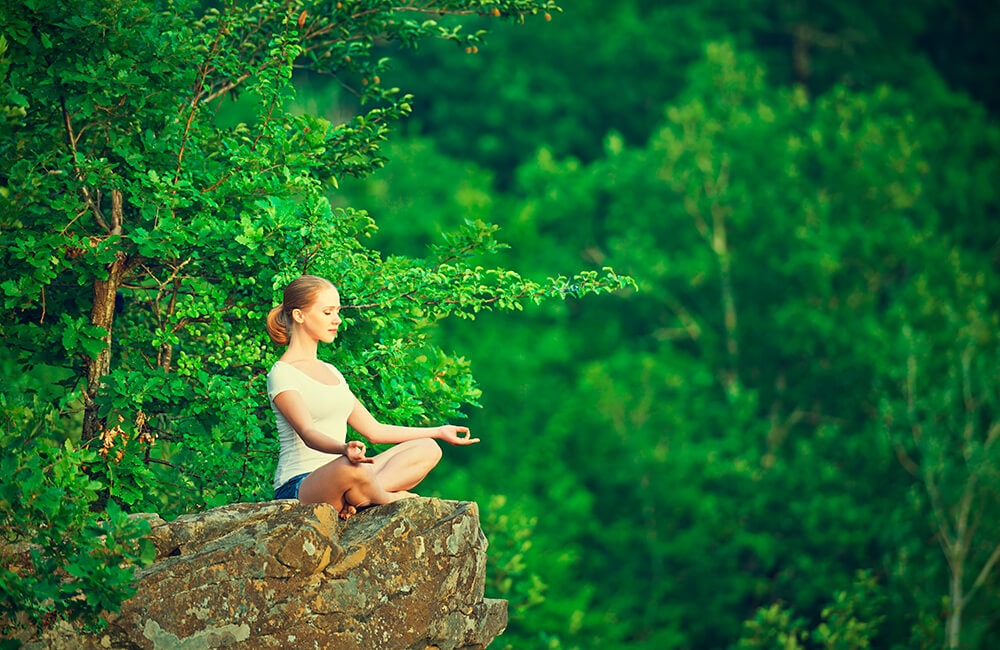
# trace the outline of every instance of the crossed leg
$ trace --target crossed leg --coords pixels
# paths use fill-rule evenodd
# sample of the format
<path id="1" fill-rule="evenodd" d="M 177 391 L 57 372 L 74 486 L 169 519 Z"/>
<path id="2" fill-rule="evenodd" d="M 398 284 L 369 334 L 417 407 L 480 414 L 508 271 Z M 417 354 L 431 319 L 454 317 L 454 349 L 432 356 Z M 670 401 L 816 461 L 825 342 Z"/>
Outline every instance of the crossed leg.
<path id="1" fill-rule="evenodd" d="M 338 510 L 342 519 L 346 519 L 356 513 L 357 508 L 388 503 L 416 495 L 406 491 L 417 485 L 440 460 L 442 453 L 436 442 L 430 439 L 418 439 L 401 443 L 374 457 L 372 463 L 353 464 L 344 457 L 340 457 L 310 473 L 300 484 L 299 501 L 303 503 L 328 503 Z"/>
<path id="2" fill-rule="evenodd" d="M 442 458 L 441 448 L 433 439 L 423 438 L 400 443 L 373 457 L 373 466 L 376 478 L 386 491 L 393 492 L 408 490 L 418 485 Z"/>

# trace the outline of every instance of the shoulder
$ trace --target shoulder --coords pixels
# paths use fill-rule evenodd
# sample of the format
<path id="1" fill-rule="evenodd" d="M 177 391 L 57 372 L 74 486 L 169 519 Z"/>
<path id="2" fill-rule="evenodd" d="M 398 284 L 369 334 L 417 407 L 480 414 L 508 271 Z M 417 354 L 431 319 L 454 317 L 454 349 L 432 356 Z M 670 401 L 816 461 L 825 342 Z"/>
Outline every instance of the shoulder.
<path id="1" fill-rule="evenodd" d="M 276 361 L 271 367 L 268 373 L 268 378 L 275 377 L 279 377 L 295 370 L 291 365 L 281 361 Z"/>
<path id="2" fill-rule="evenodd" d="M 291 389 L 298 390 L 298 387 L 301 373 L 293 366 L 283 362 L 279 361 L 273 364 L 267 376 L 267 384 L 269 397 L 273 399 L 275 395 L 285 390 Z"/>

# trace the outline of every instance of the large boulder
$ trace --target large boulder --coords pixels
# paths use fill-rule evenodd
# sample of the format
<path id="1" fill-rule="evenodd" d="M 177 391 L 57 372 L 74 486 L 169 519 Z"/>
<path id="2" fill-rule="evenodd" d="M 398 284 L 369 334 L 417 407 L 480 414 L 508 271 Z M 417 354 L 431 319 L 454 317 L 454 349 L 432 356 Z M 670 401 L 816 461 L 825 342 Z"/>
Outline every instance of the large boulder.
<path id="1" fill-rule="evenodd" d="M 484 648 L 506 628 L 506 600 L 483 599 L 487 542 L 480 527 L 477 504 L 415 497 L 364 511 L 343 523 L 329 505 L 302 505 L 293 500 L 231 505 L 165 522 L 154 517 L 151 535 L 159 553 L 156 563 L 138 573 L 139 589 L 101 635 L 76 639 L 74 643 L 95 648 L 249 648 L 426 649 Z M 52 635 L 48 647 L 63 645 Z"/>

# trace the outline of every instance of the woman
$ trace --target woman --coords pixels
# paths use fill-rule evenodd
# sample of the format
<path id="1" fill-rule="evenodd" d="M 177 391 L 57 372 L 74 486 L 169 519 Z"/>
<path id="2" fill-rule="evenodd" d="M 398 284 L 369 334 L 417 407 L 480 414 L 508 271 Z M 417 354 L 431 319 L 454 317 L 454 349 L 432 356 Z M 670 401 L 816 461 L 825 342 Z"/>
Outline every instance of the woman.
<path id="1" fill-rule="evenodd" d="M 444 440 L 454 445 L 466 445 L 479 442 L 479 438 L 471 438 L 467 427 L 444 425 L 436 427 L 406 427 L 379 423 L 354 396 L 340 372 L 332 365 L 318 360 L 318 343 L 332 343 L 342 321 L 339 315 L 341 303 L 338 291 L 328 280 L 314 276 L 300 276 L 284 289 L 283 303 L 272 309 L 267 318 L 267 330 L 274 342 L 288 348 L 268 373 L 268 393 L 277 422 L 280 442 L 280 453 L 274 482 L 276 499 L 296 498 L 303 503 L 328 503 L 338 510 L 342 519 L 347 519 L 361 507 L 388 503 L 415 495 L 407 491 L 419 483 L 439 461 L 442 452 L 434 439 Z M 348 424 L 370 442 L 378 444 L 399 443 L 374 457 L 366 457 L 366 446 L 360 441 L 345 442 Z"/>

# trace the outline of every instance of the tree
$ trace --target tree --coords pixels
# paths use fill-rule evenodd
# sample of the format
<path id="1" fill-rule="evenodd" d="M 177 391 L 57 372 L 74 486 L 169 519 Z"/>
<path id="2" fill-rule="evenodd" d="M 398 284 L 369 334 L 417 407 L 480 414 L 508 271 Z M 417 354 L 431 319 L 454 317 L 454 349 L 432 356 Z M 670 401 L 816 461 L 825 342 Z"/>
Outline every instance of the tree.
<path id="1" fill-rule="evenodd" d="M 914 477 L 917 502 L 923 506 L 948 568 L 948 593 L 946 648 L 960 648 L 963 630 L 969 638 L 965 616 L 979 593 L 996 582 L 994 571 L 1000 559 L 1000 474 L 997 469 L 1000 458 L 1000 369 L 1000 347 L 996 333 L 1000 322 L 1000 310 L 993 299 L 1000 290 L 995 277 L 972 265 L 959 250 L 930 246 L 937 259 L 915 278 L 893 315 L 900 333 L 892 353 L 897 356 L 892 376 L 885 378 L 883 412 L 886 428 L 901 464 Z M 983 622 L 973 624 L 973 638 L 984 637 Z"/>
<path id="2" fill-rule="evenodd" d="M 586 162 L 602 157 L 602 136 L 614 130 L 630 145 L 642 146 L 659 124 L 662 107 L 684 91 L 687 70 L 698 61 L 705 42 L 730 40 L 742 51 L 753 52 L 767 67 L 771 81 L 782 86 L 800 85 L 816 96 L 839 84 L 863 92 L 885 85 L 918 93 L 938 75 L 996 111 L 996 48 L 991 47 L 997 28 L 997 15 L 990 0 L 921 0 L 896 7 L 876 6 L 864 1 L 786 0 L 704 0 L 697 3 L 578 0 L 564 13 L 555 13 L 551 22 L 529 21 L 524 28 L 491 33 L 490 47 L 466 57 L 454 57 L 445 43 L 430 43 L 418 49 L 392 53 L 397 62 L 389 77 L 413 90 L 419 117 L 406 123 L 405 133 L 431 138 L 444 153 L 489 168 L 500 186 L 509 190 L 516 166 L 529 160 L 540 146 L 551 150 L 558 159 L 571 156 Z"/>
<path id="3" fill-rule="evenodd" d="M 825 602 L 860 570 L 873 570 L 889 598 L 878 639 L 890 647 L 935 647 L 945 632 L 934 624 L 949 586 L 948 566 L 924 527 L 931 510 L 896 459 L 898 435 L 886 436 L 882 399 L 890 394 L 900 423 L 905 362 L 911 346 L 929 368 L 945 367 L 943 352 L 958 333 L 919 315 L 941 301 L 964 274 L 984 283 L 960 304 L 976 304 L 981 323 L 995 317 L 996 244 L 1000 235 L 995 217 L 996 128 L 976 105 L 930 80 L 918 95 L 886 86 L 863 91 L 839 85 L 817 95 L 771 82 L 757 56 L 726 44 L 709 44 L 682 94 L 664 110 L 660 126 L 643 147 L 610 132 L 598 160 L 583 161 L 542 150 L 516 170 L 510 192 L 490 191 L 488 175 L 467 160 L 445 160 L 431 138 L 394 142 L 393 156 L 408 162 L 389 166 L 381 180 L 393 187 L 418 187 L 417 168 L 466 170 L 462 195 L 499 223 L 512 247 L 503 253 L 512 266 L 610 264 L 636 277 L 640 292 L 539 306 L 513 320 L 485 317 L 474 330 L 454 321 L 437 330 L 443 341 L 460 342 L 484 383 L 483 412 L 470 416 L 477 430 L 489 432 L 490 455 L 468 458 L 468 473 L 538 517 L 533 542 L 568 552 L 547 554 L 532 567 L 553 594 L 587 595 L 583 608 L 551 596 L 516 624 L 525 640 L 556 633 L 568 647 L 722 647 L 735 642 L 744 617 L 778 600 L 792 603 L 805 623 L 821 624 Z M 347 189 L 353 205 L 368 201 L 394 224 L 381 233 L 397 251 L 433 236 L 435 220 L 401 222 L 407 210 L 388 199 L 378 181 Z M 971 588 L 992 550 L 987 526 L 997 482 L 982 463 L 971 513 L 982 517 L 965 582 Z M 967 602 L 964 642 L 982 648 L 996 601 L 988 581 Z M 435 215 L 455 214 L 459 198 L 444 201 L 437 182 L 413 201 Z M 934 398 L 936 413 L 960 413 L 958 380 Z M 976 385 L 985 406 L 994 365 L 982 346 Z M 922 336 L 913 346 L 900 342 L 904 324 Z M 964 480 L 956 462 L 947 485 L 956 491 Z M 524 453 L 522 431 L 535 435 L 534 453 Z M 935 438 L 943 443 L 955 434 L 935 424 Z M 934 286 L 933 294 L 920 295 L 920 282 Z M 956 268 L 942 249 L 965 260 Z M 930 389 L 931 369 L 918 387 Z"/>
<path id="4" fill-rule="evenodd" d="M 482 43 L 483 33 L 440 24 L 438 16 L 489 15 L 516 21 L 556 7 L 548 0 L 389 2 L 384 0 L 229 3 L 205 9 L 195 1 L 29 0 L 4 5 L 0 19 L 0 101 L 3 111 L 0 229 L 1 299 L 0 333 L 9 362 L 27 377 L 56 371 L 67 392 L 51 437 L 77 439 L 87 453 L 78 457 L 101 494 L 129 509 L 154 509 L 169 515 L 195 507 L 267 495 L 275 442 L 265 432 L 263 374 L 273 353 L 262 334 L 262 320 L 284 283 L 303 272 L 319 273 L 339 285 L 345 300 L 346 345 L 337 358 L 359 393 L 391 421 L 428 421 L 450 416 L 479 395 L 466 364 L 427 341 L 426 329 L 445 315 L 471 317 L 485 309 L 519 309 L 522 302 L 612 290 L 629 282 L 611 272 L 532 281 L 511 270 L 473 265 L 469 260 L 499 247 L 488 224 L 473 220 L 444 236 L 424 258 L 384 257 L 364 244 L 376 225 L 363 211 L 331 207 L 327 194 L 346 176 L 365 176 L 383 165 L 380 147 L 392 124 L 410 112 L 410 96 L 381 83 L 389 61 L 371 56 L 373 42 L 416 43 L 438 37 L 469 49 Z M 301 68 L 336 80 L 356 96 L 358 112 L 341 123 L 290 111 L 293 72 Z M 237 94 L 251 99 L 254 119 L 230 126 L 217 116 L 221 106 Z"/>

